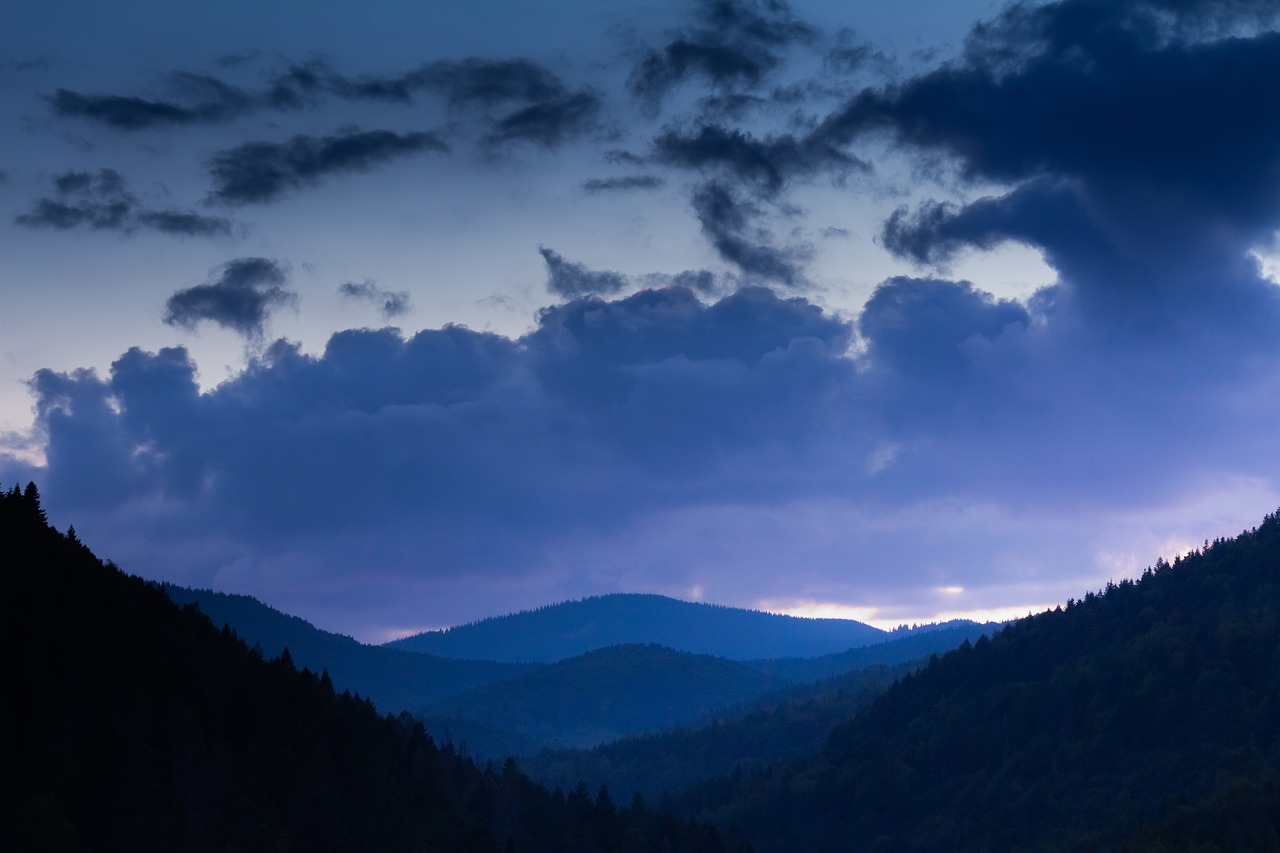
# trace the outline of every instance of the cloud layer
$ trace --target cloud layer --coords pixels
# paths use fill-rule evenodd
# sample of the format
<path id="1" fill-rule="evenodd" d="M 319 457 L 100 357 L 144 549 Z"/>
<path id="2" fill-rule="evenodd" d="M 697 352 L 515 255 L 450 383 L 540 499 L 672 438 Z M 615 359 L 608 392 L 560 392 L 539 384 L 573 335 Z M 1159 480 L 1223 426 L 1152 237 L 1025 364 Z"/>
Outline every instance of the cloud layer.
<path id="1" fill-rule="evenodd" d="M 210 203 L 251 210 L 344 175 L 371 181 L 397 160 L 448 152 L 450 169 L 484 169 L 494 205 L 522 203 L 511 175 L 527 167 L 552 187 L 520 236 L 521 282 L 536 281 L 538 247 L 552 298 L 525 332 L 505 335 L 440 323 L 424 330 L 346 329 L 310 343 L 268 339 L 271 314 L 297 302 L 286 264 L 247 251 L 168 299 L 164 321 L 186 332 L 212 322 L 254 343 L 252 361 L 217 385 L 203 384 L 187 348 L 129 349 L 106 371 L 40 369 L 31 381 L 45 464 L 0 456 L 0 483 L 37 476 L 53 511 L 135 572 L 162 574 L 181 564 L 184 581 L 283 596 L 336 618 L 347 607 L 350 630 L 459 619 L 554 598 L 616 589 L 693 590 L 736 604 L 799 598 L 885 607 L 909 599 L 935 611 L 1057 601 L 1184 546 L 1187 532 L 1267 511 L 1280 492 L 1280 290 L 1255 255 L 1280 229 L 1280 105 L 1264 83 L 1280 78 L 1273 4 L 1238 0 L 1015 3 L 974 28 L 955 56 L 908 74 L 849 34 L 827 34 L 782 2 L 705 0 L 663 34 L 633 38 L 604 83 L 520 57 L 436 59 L 370 74 L 347 73 L 328 60 L 259 62 L 254 85 L 193 73 L 164 77 L 161 96 L 89 94 L 64 86 L 43 102 L 59 120 L 136 141 L 198 125 L 223 133 L 204 155 Z M 226 236 L 228 220 L 142 204 L 115 170 L 67 170 L 15 220 L 24 227 Z M 580 239 L 597 239 L 592 216 L 619 201 L 633 259 L 671 254 L 640 228 L 664 216 L 702 252 L 651 273 L 614 261 L 606 235 L 582 264 L 551 222 L 575 203 Z M 1053 270 L 1048 284 L 989 292 L 947 270 L 1008 243 L 1033 249 Z M 841 211 L 870 197 L 884 212 L 841 284 L 813 275 L 817 233 L 854 239 Z M 430 98 L 444 118 L 436 131 L 365 130 L 329 119 L 336 105 L 366 118 L 417 110 Z M 339 284 L 338 295 L 397 319 L 436 291 L 387 291 L 372 280 Z M 441 179 L 441 229 L 448 234 L 476 208 Z M 858 264 L 883 249 L 901 273 L 865 276 Z M 805 206 L 817 188 L 835 193 L 818 230 Z M 439 286 L 434 257 L 402 275 Z M 853 308 L 837 304 L 843 285 L 870 295 Z M 499 238 L 489 233 L 470 250 L 496 254 Z"/>

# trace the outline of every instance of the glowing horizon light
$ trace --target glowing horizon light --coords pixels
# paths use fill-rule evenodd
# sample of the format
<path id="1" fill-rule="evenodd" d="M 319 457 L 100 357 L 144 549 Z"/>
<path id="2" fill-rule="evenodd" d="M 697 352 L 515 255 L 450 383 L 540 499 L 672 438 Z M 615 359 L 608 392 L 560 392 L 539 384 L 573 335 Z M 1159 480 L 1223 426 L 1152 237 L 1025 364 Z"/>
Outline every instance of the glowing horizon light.
<path id="1" fill-rule="evenodd" d="M 402 628 L 385 628 L 376 632 L 377 637 L 371 641 L 364 641 L 367 645 L 380 645 L 429 632 L 435 632 L 448 630 L 450 626 L 436 625 Z"/>
<path id="2" fill-rule="evenodd" d="M 801 601 L 784 604 L 778 601 L 767 600 L 757 602 L 755 608 L 765 612 L 804 618 L 827 618 L 844 619 L 861 622 L 865 624 L 874 624 L 875 615 L 879 612 L 879 608 L 873 607 L 847 605 L 833 602 Z"/>
<path id="3" fill-rule="evenodd" d="M 904 625 L 925 625 L 963 619 L 979 623 L 1010 621 L 1056 608 L 1060 603 L 1039 603 L 990 608 L 978 608 L 966 610 L 949 610 L 928 614 L 908 614 L 882 618 L 877 615 L 885 608 L 849 605 L 833 602 L 802 601 L 785 604 L 774 601 L 761 601 L 756 604 L 757 609 L 776 614 L 807 618 L 832 618 L 853 620 L 884 630 L 892 630 Z M 960 594 L 964 589 L 957 587 L 945 587 L 938 590 L 950 594 Z"/>

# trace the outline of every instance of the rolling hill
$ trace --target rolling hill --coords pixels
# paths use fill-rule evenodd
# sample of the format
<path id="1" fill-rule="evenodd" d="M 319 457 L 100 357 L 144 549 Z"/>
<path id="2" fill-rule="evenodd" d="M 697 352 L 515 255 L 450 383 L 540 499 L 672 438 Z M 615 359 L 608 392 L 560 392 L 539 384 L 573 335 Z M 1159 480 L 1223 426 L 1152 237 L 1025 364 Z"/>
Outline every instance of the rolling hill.
<path id="1" fill-rule="evenodd" d="M 451 657 L 513 662 L 553 662 L 610 646 L 632 644 L 657 644 L 680 651 L 739 660 L 788 657 L 811 657 L 839 652 L 888 639 L 888 632 L 851 620 L 802 618 L 679 600 L 651 594 L 613 594 L 552 605 L 505 616 L 494 617 L 441 631 L 426 632 L 386 644 L 391 648 Z"/>

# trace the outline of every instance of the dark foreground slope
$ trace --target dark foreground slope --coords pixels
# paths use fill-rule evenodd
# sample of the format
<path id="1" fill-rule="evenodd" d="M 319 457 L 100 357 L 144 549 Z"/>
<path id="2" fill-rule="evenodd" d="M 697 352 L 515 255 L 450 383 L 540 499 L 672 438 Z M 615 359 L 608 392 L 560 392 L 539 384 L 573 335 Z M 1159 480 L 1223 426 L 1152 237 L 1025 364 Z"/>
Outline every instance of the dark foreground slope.
<path id="1" fill-rule="evenodd" d="M 747 836 L 763 850 L 793 850 L 796 837 L 810 850 L 924 851 L 951 850 L 1280 850 L 1280 516 L 1271 515 L 1262 526 L 1233 540 L 1221 540 L 1171 565 L 1160 561 L 1137 582 L 1126 581 L 1060 609 L 1018 621 L 989 640 L 963 646 L 896 684 L 861 715 L 833 732 L 825 748 L 814 758 L 730 777 L 701 789 L 687 804 L 695 812 L 741 823 Z"/>
<path id="2" fill-rule="evenodd" d="M 619 739 L 590 749 L 549 749 L 521 760 L 526 773 L 546 784 L 568 786 L 584 779 L 591 788 L 604 786 L 625 800 L 637 792 L 652 803 L 701 781 L 738 771 L 761 768 L 774 761 L 808 755 L 821 748 L 834 726 L 853 717 L 914 665 L 908 664 L 895 667 L 873 666 L 810 685 L 796 686 L 764 696 L 741 709 L 700 725 Z"/>
<path id="3" fill-rule="evenodd" d="M 179 609 L 157 588 L 100 563 L 82 544 L 46 526 L 34 486 L 23 492 L 0 492 L 0 560 L 5 585 L 0 600 L 0 641 L 3 645 L 3 765 L 9 785 L 0 830 L 0 850 L 217 850 L 398 851 L 725 850 L 714 831 L 636 807 L 618 809 L 606 795 L 591 797 L 583 787 L 566 796 L 537 787 L 509 764 L 500 771 L 479 769 L 447 748 L 439 748 L 408 718 L 380 717 L 368 702 L 333 692 L 328 676 L 297 670 L 287 658 L 265 661 L 225 629 L 220 632 L 196 609 Z"/>
<path id="4" fill-rule="evenodd" d="M 405 709 L 413 712 L 453 694 L 519 674 L 529 669 L 527 665 L 447 658 L 379 646 L 366 645 L 346 636 L 322 631 L 301 618 L 282 613 L 251 597 L 164 585 L 165 593 L 179 605 L 194 603 L 218 626 L 228 625 L 249 645 L 260 645 L 265 657 L 276 657 L 287 647 L 296 665 L 318 671 L 327 668 L 338 690 L 346 689 L 372 699 L 381 711 L 394 713 Z"/>
<path id="5" fill-rule="evenodd" d="M 409 637 L 389 643 L 390 647 L 451 657 L 517 662 L 553 662 L 610 646 L 630 644 L 655 644 L 686 652 L 712 655 L 737 660 L 788 657 L 810 657 L 838 652 L 888 639 L 888 632 L 851 620 L 802 618 L 701 603 L 693 603 L 649 594 L 614 594 L 563 603 Z"/>

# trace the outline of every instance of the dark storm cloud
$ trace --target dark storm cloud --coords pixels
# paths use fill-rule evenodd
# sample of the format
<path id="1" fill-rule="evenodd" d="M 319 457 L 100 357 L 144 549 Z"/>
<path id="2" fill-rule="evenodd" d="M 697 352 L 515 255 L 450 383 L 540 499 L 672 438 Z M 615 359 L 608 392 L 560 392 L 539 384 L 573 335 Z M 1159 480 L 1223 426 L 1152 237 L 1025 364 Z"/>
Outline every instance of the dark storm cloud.
<path id="1" fill-rule="evenodd" d="M 649 287 L 673 287 L 687 289 L 705 297 L 723 295 L 734 291 L 741 283 L 735 278 L 717 275 L 710 270 L 685 270 L 675 274 L 653 273 L 643 276 L 642 281 Z"/>
<path id="2" fill-rule="evenodd" d="M 443 96 L 452 107 L 488 107 L 516 103 L 566 111 L 582 105 L 582 95 L 574 96 L 556 74 L 529 59 L 490 60 L 473 57 L 461 60 L 440 60 L 389 76 L 339 74 L 325 59 L 291 62 L 269 75 L 265 88 L 251 92 L 204 73 L 172 72 L 166 79 L 171 98 L 153 98 L 115 94 L 91 94 L 60 88 L 48 100 L 58 116 L 88 120 L 123 131 L 223 122 L 259 110 L 291 111 L 315 106 L 330 98 L 408 104 L 421 92 Z M 227 54 L 217 61 L 221 67 L 232 67 L 258 59 L 258 53 Z"/>
<path id="3" fill-rule="evenodd" d="M 791 287 L 799 287 L 807 284 L 801 264 L 808 252 L 805 247 L 778 247 L 771 244 L 771 235 L 755 223 L 762 213 L 757 205 L 736 195 L 723 183 L 709 182 L 698 187 L 693 194 L 692 205 L 703 232 L 719 255 L 737 267 L 749 278 L 778 283 Z"/>
<path id="4" fill-rule="evenodd" d="M 409 292 L 401 291 L 390 291 L 379 287 L 372 281 L 367 280 L 359 283 L 347 282 L 340 284 L 338 291 L 344 298 L 371 302 L 377 305 L 383 317 L 389 319 L 407 314 L 412 308 Z"/>
<path id="5" fill-rule="evenodd" d="M 277 261 L 258 257 L 246 257 L 231 261 L 219 268 L 216 279 L 206 283 L 177 291 L 167 301 L 164 323 L 193 331 L 201 322 L 210 322 L 235 331 L 248 339 L 262 339 L 272 310 L 297 303 L 297 294 L 286 288 L 287 276 L 285 268 Z"/>
<path id="6" fill-rule="evenodd" d="M 662 48 L 649 51 L 632 71 L 628 86 L 638 98 L 655 105 L 674 87 L 691 79 L 700 79 L 725 92 L 756 89 L 783 62 L 785 49 L 792 43 L 813 41 L 817 31 L 794 16 L 787 4 L 773 0 L 705 0 L 696 4 L 696 24 L 678 34 Z"/>
<path id="7" fill-rule="evenodd" d="M 498 120 L 484 138 L 485 145 L 497 147 L 510 143 L 527 142 L 553 148 L 578 135 L 593 128 L 602 104 L 598 97 L 589 92 L 583 91 L 562 97 L 541 101 L 515 111 Z"/>
<path id="8" fill-rule="evenodd" d="M 965 206 L 926 205 L 914 214 L 898 213 L 886 228 L 886 245 L 919 260 L 943 259 L 967 244 L 984 249 L 1005 238 L 1041 247 L 1075 294 L 1095 304 L 1114 304 L 1127 293 L 1128 311 L 1180 310 L 1205 287 L 1232 291 L 1235 298 L 1271 301 L 1245 253 L 1269 239 L 1280 217 L 1280 102 L 1258 90 L 1258 81 L 1280 79 L 1280 32 L 1247 32 L 1273 5 L 1247 2 L 1101 2 L 1066 0 L 1042 5 L 1018 4 L 972 34 L 962 60 L 883 91 L 864 90 L 819 130 L 834 146 L 873 133 L 887 133 L 899 143 L 953 157 L 965 179 L 1012 185 L 1006 195 L 981 199 Z"/>
<path id="9" fill-rule="evenodd" d="M 569 92 L 561 80 L 542 65 L 525 59 L 503 60 L 489 60 L 472 57 L 461 61 L 439 61 L 424 66 L 415 73 L 416 78 L 423 87 L 443 93 L 451 104 L 456 106 L 471 105 L 489 106 L 516 101 L 543 102 L 565 97 Z"/>
<path id="10" fill-rule="evenodd" d="M 154 100 L 132 96 L 92 95 L 59 88 L 49 100 L 59 116 L 78 118 L 100 123 L 119 130 L 133 131 L 169 125 L 183 125 L 224 121 L 249 111 L 254 106 L 254 99 L 243 91 L 208 75 L 181 72 L 170 75 L 169 86 L 182 100 Z"/>
<path id="11" fill-rule="evenodd" d="M 583 182 L 582 187 L 584 191 L 595 194 L 604 192 L 623 191 L 642 189 L 656 189 L 665 185 L 664 179 L 653 175 L 631 175 L 618 177 L 598 179 L 589 179 Z"/>
<path id="12" fill-rule="evenodd" d="M 172 209 L 155 210 L 144 207 L 138 198 L 129 192 L 121 175 L 113 169 L 102 169 L 95 173 L 80 171 L 69 171 L 53 177 L 54 195 L 34 201 L 28 211 L 15 217 L 15 222 L 28 227 L 62 230 L 83 227 L 99 230 L 115 230 L 129 233 L 143 228 L 177 236 L 225 236 L 232 233 L 233 223 L 228 219 Z"/>
<path id="13" fill-rule="evenodd" d="M 329 93 L 348 100 L 363 100 L 408 103 L 419 91 L 442 95 L 452 107 L 490 107 L 518 102 L 537 103 L 562 99 L 570 93 L 557 75 L 538 63 L 525 59 L 495 60 L 472 57 L 461 60 L 440 60 L 391 76 L 349 76 L 337 73 L 323 60 L 291 64 L 273 79 L 266 101 L 281 106 L 300 106 Z"/>
<path id="14" fill-rule="evenodd" d="M 715 169 L 736 180 L 751 184 L 766 194 L 776 194 L 793 177 L 821 173 L 836 176 L 853 169 L 867 169 L 865 164 L 818 137 L 802 138 L 787 135 L 758 139 L 746 132 L 714 125 L 703 125 L 694 133 L 685 134 L 669 129 L 653 140 L 653 160 L 667 165 L 690 169 Z"/>
<path id="15" fill-rule="evenodd" d="M 609 302 L 590 297 L 543 310 L 534 331 L 519 341 L 453 326 L 404 337 L 394 330 L 354 330 L 335 334 L 318 357 L 280 340 L 238 376 L 200 393 L 193 364 L 184 349 L 131 350 L 114 363 L 107 380 L 88 372 L 40 371 L 33 382 L 40 427 L 49 437 L 42 490 L 77 507 L 76 527 L 93 511 L 109 514 L 146 495 L 162 496 L 170 509 L 151 521 L 182 539 L 194 535 L 187 514 L 203 512 L 202 537 L 255 550 L 283 541 L 302 546 L 308 538 L 403 526 L 396 563 L 415 550 L 414 563 L 437 575 L 508 572 L 521 550 L 584 523 L 613 526 L 646 507 L 671 506 L 703 496 L 751 500 L 784 491 L 826 489 L 827 466 L 814 481 L 807 453 L 847 403 L 840 388 L 851 378 L 850 325 L 799 299 L 781 299 L 765 290 L 745 290 L 708 305 L 683 288 L 668 288 Z M 222 298 L 232 291 L 277 292 L 282 278 L 272 262 L 245 258 L 223 269 L 214 299 L 201 301 L 191 321 L 217 316 L 232 324 L 242 317 Z M 324 571 L 353 556 L 344 548 L 315 564 Z M 758 447 L 770 447 L 770 461 L 744 465 Z M 203 560 L 204 550 L 190 541 L 187 560 Z M 857 446 L 857 436 L 844 435 L 841 447 Z"/>
<path id="16" fill-rule="evenodd" d="M 629 283 L 625 275 L 612 271 L 590 270 L 583 264 L 570 261 L 554 251 L 545 247 L 539 247 L 539 252 L 542 256 L 547 268 L 547 289 L 553 293 L 570 298 L 576 298 L 592 294 L 601 295 L 611 295 L 626 289 Z"/>
<path id="17" fill-rule="evenodd" d="M 296 136 L 284 143 L 260 142 L 246 143 L 216 154 L 209 163 L 214 185 L 210 199 L 227 204 L 240 205 L 273 201 L 291 190 L 311 185 L 332 174 L 366 171 L 378 165 L 424 152 L 444 152 L 449 148 L 437 135 L 427 132 L 401 134 L 385 130 L 366 131 L 349 130 L 327 136 Z"/>
<path id="18" fill-rule="evenodd" d="M 1021 332 L 1032 320 L 1025 305 L 1009 300 L 998 300 L 965 282 L 899 277 L 881 283 L 865 306 L 858 322 L 859 335 L 868 343 L 868 361 L 903 378 L 910 378 L 913 391 L 918 392 L 924 383 L 953 384 L 957 374 L 967 369 L 966 360 L 956 357 L 970 341 L 997 340 L 1008 331 Z"/>

